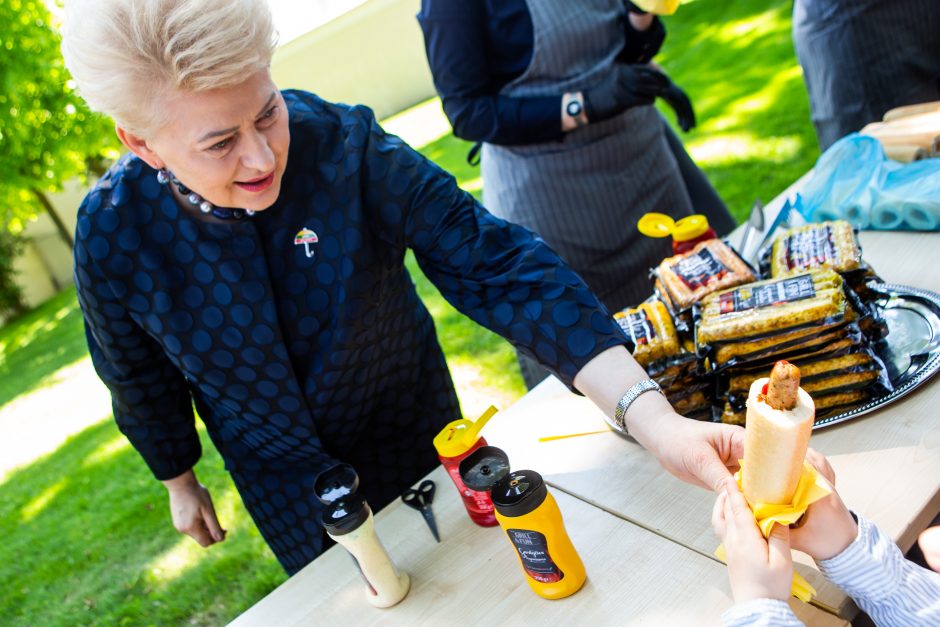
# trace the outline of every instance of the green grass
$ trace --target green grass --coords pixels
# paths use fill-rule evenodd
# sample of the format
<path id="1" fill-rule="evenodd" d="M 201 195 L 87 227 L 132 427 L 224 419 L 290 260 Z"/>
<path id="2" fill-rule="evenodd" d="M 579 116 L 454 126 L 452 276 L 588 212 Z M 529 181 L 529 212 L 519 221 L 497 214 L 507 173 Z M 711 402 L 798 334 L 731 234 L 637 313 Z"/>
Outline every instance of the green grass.
<path id="1" fill-rule="evenodd" d="M 0 489 L 0 625 L 221 624 L 244 611 L 286 578 L 247 516 L 217 454 L 202 431 L 205 452 L 196 472 L 210 489 L 229 538 L 206 552 L 174 531 L 169 521 L 165 492 L 109 419 L 78 433 L 52 453 L 6 475 Z M 743 218 L 756 196 L 768 201 L 809 168 L 818 156 L 804 88 L 793 54 L 789 30 L 790 1 L 740 0 L 734 3 L 692 2 L 668 21 L 669 38 L 659 61 L 695 103 L 701 126 L 684 139 L 738 218 Z M 0 330 L 0 407 L 49 383 L 57 371 L 87 355 L 74 290 L 70 289 Z M 504 340 L 468 321 L 447 304 L 421 274 L 410 254 L 407 264 L 433 316 L 467 415 L 473 415 L 494 399 L 503 406 L 524 392 L 512 351 Z M 420 145 L 422 152 L 456 175 L 459 183 L 476 195 L 480 194 L 479 169 L 466 164 L 467 144 L 448 134 Z"/>
<path id="2" fill-rule="evenodd" d="M 17 396 L 34 390 L 44 385 L 57 370 L 86 356 L 87 352 L 82 323 L 81 313 L 76 299 L 74 287 L 70 287 L 48 301 L 42 306 L 6 324 L 0 331 L 0 408 Z"/>
<path id="3" fill-rule="evenodd" d="M 711 1 L 695 1 L 682 7 L 677 14 L 666 22 L 668 35 L 663 50 L 656 60 L 689 95 L 696 109 L 698 127 L 688 134 L 679 133 L 692 155 L 708 176 L 739 222 L 745 220 L 755 198 L 769 201 L 812 167 L 819 155 L 818 145 L 810 119 L 808 98 L 792 44 L 790 32 L 792 3 L 779 0 L 738 0 L 734 2 Z M 659 102 L 660 108 L 669 121 L 674 123 L 674 113 Z"/>
<path id="4" fill-rule="evenodd" d="M 164 486 L 153 480 L 140 459 L 109 419 L 85 430 L 50 455 L 8 476 L 0 489 L 0 565 L 0 623 L 7 625 L 126 625 L 221 624 L 238 614 L 286 578 L 240 504 L 233 485 L 204 433 L 202 437 L 205 454 L 198 468 L 200 480 L 211 489 L 219 515 L 230 534 L 225 542 L 206 551 L 174 531 L 169 521 Z"/>

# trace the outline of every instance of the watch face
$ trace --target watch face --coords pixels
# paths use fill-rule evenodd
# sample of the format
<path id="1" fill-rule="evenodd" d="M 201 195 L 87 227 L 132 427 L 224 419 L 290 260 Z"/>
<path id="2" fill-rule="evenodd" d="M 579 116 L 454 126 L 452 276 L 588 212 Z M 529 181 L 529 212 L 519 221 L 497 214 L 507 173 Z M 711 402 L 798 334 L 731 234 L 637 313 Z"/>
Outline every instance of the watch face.
<path id="1" fill-rule="evenodd" d="M 572 117 L 576 117 L 581 114 L 582 108 L 581 102 L 574 100 L 567 103 L 566 108 L 567 114 Z"/>

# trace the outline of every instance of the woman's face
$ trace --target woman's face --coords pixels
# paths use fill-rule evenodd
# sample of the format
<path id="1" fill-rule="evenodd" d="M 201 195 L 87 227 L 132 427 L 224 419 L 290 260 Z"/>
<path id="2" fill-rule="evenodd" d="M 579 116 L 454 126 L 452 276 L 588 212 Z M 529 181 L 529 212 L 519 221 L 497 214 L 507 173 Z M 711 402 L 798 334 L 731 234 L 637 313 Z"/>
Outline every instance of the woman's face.
<path id="1" fill-rule="evenodd" d="M 287 159 L 290 138 L 286 105 L 266 70 L 261 70 L 238 86 L 202 92 L 174 92 L 162 103 L 171 122 L 155 133 L 146 143 L 155 156 L 187 187 L 215 205 L 261 211 L 271 206 L 278 197 Z"/>

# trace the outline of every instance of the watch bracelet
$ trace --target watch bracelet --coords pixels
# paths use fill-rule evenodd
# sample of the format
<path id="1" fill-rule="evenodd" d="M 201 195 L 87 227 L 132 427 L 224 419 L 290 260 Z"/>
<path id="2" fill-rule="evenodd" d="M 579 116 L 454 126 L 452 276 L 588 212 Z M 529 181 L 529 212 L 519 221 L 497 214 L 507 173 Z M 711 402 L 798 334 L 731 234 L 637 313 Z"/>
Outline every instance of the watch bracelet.
<path id="1" fill-rule="evenodd" d="M 617 429 L 625 434 L 629 434 L 625 422 L 625 415 L 632 403 L 641 395 L 646 392 L 653 391 L 657 391 L 665 397 L 665 395 L 658 383 L 652 379 L 646 379 L 631 386 L 621 397 L 615 410 L 614 425 Z"/>

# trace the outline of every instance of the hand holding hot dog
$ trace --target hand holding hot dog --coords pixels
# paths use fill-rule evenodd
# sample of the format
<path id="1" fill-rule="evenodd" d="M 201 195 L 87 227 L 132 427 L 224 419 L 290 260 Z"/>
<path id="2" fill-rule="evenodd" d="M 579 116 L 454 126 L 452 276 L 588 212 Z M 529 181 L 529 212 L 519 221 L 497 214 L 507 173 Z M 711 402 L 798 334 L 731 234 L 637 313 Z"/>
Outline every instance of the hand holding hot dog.
<path id="1" fill-rule="evenodd" d="M 842 552 L 858 536 L 858 527 L 850 512 L 835 489 L 834 482 L 835 477 L 831 467 L 825 457 L 811 449 L 807 454 L 807 460 L 820 472 L 821 478 L 832 491 L 828 496 L 810 505 L 803 517 L 791 530 L 790 539 L 792 548 L 803 552 L 818 561 L 832 558 Z"/>
<path id="2" fill-rule="evenodd" d="M 735 483 L 729 481 L 718 497 L 713 510 L 712 523 L 716 533 L 723 543 L 734 600 L 739 603 L 755 599 L 772 599 L 787 600 L 790 595 L 793 568 L 789 542 L 790 531 L 787 527 L 775 525 L 768 539 L 764 539 L 744 498 Z"/>

